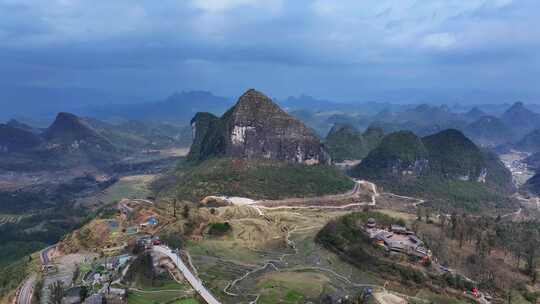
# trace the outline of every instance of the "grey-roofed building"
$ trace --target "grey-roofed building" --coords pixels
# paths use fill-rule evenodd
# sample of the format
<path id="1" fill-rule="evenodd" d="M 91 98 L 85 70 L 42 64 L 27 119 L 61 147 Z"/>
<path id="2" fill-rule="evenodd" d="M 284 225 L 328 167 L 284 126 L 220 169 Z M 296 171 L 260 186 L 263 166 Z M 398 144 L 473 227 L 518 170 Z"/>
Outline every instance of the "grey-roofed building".
<path id="1" fill-rule="evenodd" d="M 100 293 L 96 293 L 85 299 L 86 300 L 82 303 L 87 304 L 102 304 L 103 302 L 103 295 Z"/>

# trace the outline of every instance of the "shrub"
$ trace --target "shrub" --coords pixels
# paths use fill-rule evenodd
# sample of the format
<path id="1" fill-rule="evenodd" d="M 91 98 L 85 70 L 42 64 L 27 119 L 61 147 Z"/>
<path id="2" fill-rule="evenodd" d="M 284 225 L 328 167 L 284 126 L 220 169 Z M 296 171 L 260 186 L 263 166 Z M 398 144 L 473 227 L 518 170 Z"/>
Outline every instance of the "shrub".
<path id="1" fill-rule="evenodd" d="M 223 222 L 225 223 L 214 223 L 210 224 L 209 233 L 213 235 L 223 235 L 230 231 L 231 229 L 231 225 L 227 222 Z"/>

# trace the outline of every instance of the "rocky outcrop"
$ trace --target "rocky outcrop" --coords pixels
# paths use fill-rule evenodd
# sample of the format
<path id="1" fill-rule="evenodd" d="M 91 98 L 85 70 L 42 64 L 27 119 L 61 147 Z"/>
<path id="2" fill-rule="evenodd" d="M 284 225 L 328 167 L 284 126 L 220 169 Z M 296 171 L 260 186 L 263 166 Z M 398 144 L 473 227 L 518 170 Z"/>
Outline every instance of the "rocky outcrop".
<path id="1" fill-rule="evenodd" d="M 194 145 L 190 152 L 190 159 L 195 160 L 203 160 L 215 156 L 226 156 L 251 159 L 260 158 L 277 160 L 295 163 L 314 164 L 326 164 L 330 162 L 329 155 L 315 133 L 298 120 L 290 116 L 269 98 L 256 90 L 250 89 L 239 98 L 238 102 L 219 119 L 203 113 L 197 114 L 191 122 L 194 129 Z"/>
<path id="2" fill-rule="evenodd" d="M 195 115 L 191 121 L 192 135 L 193 141 L 190 148 L 189 154 L 187 155 L 187 159 L 194 161 L 201 159 L 201 149 L 206 136 L 209 132 L 213 125 L 220 119 L 214 115 L 210 113 L 204 112 L 200 112 Z"/>

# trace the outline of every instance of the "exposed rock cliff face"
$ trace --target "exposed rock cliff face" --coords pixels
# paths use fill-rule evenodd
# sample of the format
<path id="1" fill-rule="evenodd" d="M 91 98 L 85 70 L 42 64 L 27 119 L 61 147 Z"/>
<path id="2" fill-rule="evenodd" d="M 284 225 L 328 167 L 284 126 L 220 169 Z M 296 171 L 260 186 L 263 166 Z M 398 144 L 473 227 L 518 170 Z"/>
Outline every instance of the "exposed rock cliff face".
<path id="1" fill-rule="evenodd" d="M 189 153 L 187 156 L 188 159 L 194 161 L 201 159 L 201 150 L 206 134 L 208 134 L 212 126 L 220 119 L 214 115 L 210 113 L 204 112 L 200 112 L 195 115 L 191 121 L 192 132 L 192 136 L 193 140 Z"/>
<path id="2" fill-rule="evenodd" d="M 251 159 L 256 158 L 272 159 L 296 163 L 313 164 L 326 164 L 330 162 L 330 158 L 317 136 L 300 121 L 290 116 L 266 96 L 256 90 L 250 89 L 239 98 L 238 102 L 219 119 L 203 113 L 197 114 L 192 121 L 195 135 L 194 144 L 190 152 L 190 160 L 204 160 L 213 156 L 228 156 Z"/>

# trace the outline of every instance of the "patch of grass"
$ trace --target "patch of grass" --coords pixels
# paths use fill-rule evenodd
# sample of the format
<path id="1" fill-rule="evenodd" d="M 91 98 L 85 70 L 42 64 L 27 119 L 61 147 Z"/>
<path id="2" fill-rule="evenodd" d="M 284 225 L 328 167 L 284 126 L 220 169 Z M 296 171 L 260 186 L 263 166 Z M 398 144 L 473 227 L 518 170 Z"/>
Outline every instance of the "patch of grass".
<path id="1" fill-rule="evenodd" d="M 406 223 L 410 223 L 414 221 L 416 218 L 416 216 L 412 214 L 404 212 L 397 211 L 389 209 L 381 209 L 376 211 L 391 217 L 405 221 Z"/>
<path id="2" fill-rule="evenodd" d="M 285 296 L 285 300 L 288 302 L 291 302 L 296 303 L 303 299 L 304 295 L 294 290 L 291 290 L 287 292 Z"/>
<path id="3" fill-rule="evenodd" d="M 318 299 L 323 292 L 325 288 L 330 281 L 328 277 L 323 274 L 309 271 L 301 272 L 289 271 L 291 272 L 280 272 L 268 274 L 259 279 L 257 286 L 260 288 L 261 297 L 259 300 L 260 303 L 288 303 L 292 304 L 297 303 L 303 303 L 310 299 Z"/>
<path id="4" fill-rule="evenodd" d="M 146 197 L 151 194 L 151 192 L 148 187 L 152 179 L 151 176 L 142 175 L 138 176 L 133 176 L 121 178 L 120 180 L 110 187 L 104 191 L 104 197 L 100 199 L 107 203 L 117 201 L 123 198 L 142 198 Z"/>
<path id="5" fill-rule="evenodd" d="M 468 302 L 452 298 L 441 295 L 436 294 L 428 291 L 421 291 L 415 296 L 421 299 L 425 299 L 430 301 L 430 303 L 445 304 L 465 304 L 470 302 Z"/>
<path id="6" fill-rule="evenodd" d="M 189 286 L 177 283 L 176 281 L 166 281 L 164 282 L 160 282 L 160 286 L 156 287 L 147 287 L 143 290 L 148 291 L 155 291 L 174 290 L 184 290 L 188 288 L 189 288 Z"/>
<path id="7" fill-rule="evenodd" d="M 195 299 L 183 299 L 176 303 L 177 304 L 200 304 L 198 303 L 200 302 Z"/>
<path id="8" fill-rule="evenodd" d="M 144 289 L 145 292 L 135 291 L 131 290 L 128 295 L 128 304 L 138 304 L 161 303 L 171 303 L 175 301 L 180 301 L 184 300 L 185 294 L 181 290 L 177 291 L 170 291 L 150 292 L 146 292 L 151 290 Z M 185 302 L 188 303 L 199 303 L 197 302 Z M 176 302 L 179 303 L 185 303 L 183 302 Z M 190 298 L 185 300 L 191 300 Z"/>
<path id="9" fill-rule="evenodd" d="M 238 246 L 235 242 L 228 241 L 210 240 L 205 240 L 202 242 L 194 242 L 190 241 L 186 242 L 186 249 L 193 255 L 204 255 L 220 257 L 228 260 L 241 262 L 246 263 L 256 264 L 260 259 L 256 252 L 243 247 Z"/>

